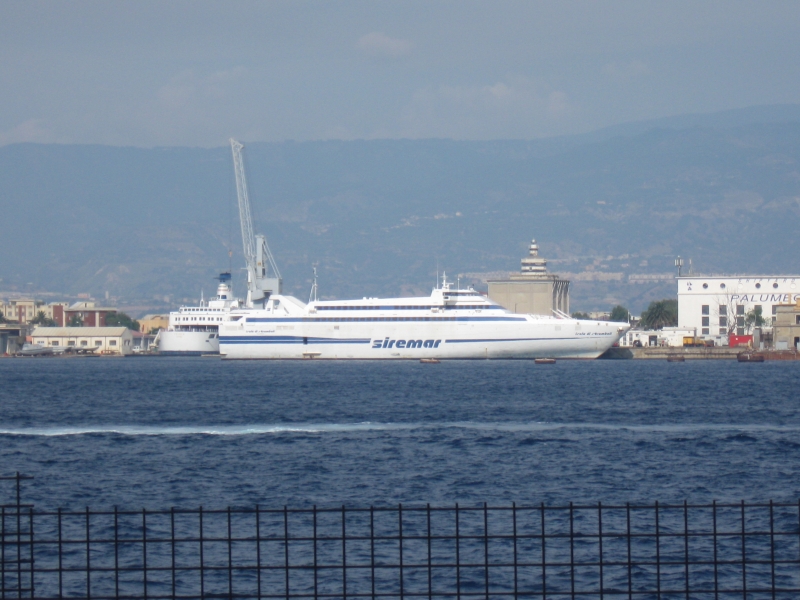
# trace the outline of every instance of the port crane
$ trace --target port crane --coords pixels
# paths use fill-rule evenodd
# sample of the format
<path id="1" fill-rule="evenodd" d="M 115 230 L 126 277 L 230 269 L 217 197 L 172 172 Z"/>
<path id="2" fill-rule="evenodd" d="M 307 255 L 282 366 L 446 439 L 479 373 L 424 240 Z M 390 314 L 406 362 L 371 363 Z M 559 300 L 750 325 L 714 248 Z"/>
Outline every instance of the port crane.
<path id="1" fill-rule="evenodd" d="M 254 233 L 242 152 L 244 145 L 232 138 L 230 142 L 232 151 L 244 253 L 248 280 L 247 289 L 247 306 L 253 308 L 257 307 L 262 308 L 271 294 L 280 294 L 282 290 L 282 279 L 264 235 Z"/>

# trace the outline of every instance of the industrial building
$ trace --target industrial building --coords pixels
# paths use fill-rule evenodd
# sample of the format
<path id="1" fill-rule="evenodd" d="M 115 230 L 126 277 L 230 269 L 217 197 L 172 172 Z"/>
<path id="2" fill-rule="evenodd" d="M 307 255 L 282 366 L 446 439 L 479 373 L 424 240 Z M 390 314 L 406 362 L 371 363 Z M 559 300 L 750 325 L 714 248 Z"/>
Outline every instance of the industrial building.
<path id="1" fill-rule="evenodd" d="M 539 247 L 534 238 L 529 246 L 529 255 L 521 260 L 521 271 L 510 275 L 508 279 L 488 281 L 488 297 L 513 313 L 529 314 L 552 315 L 554 310 L 569 314 L 569 281 L 561 279 L 556 275 L 547 272 L 546 260 L 538 255 Z"/>
<path id="2" fill-rule="evenodd" d="M 154 330 L 164 329 L 166 330 L 169 326 L 169 315 L 157 314 L 148 314 L 137 320 L 140 326 L 140 331 L 144 333 L 148 333 Z"/>
<path id="3" fill-rule="evenodd" d="M 800 299 L 797 299 L 794 304 L 780 305 L 777 307 L 773 329 L 773 343 L 776 350 L 782 350 L 791 349 L 800 350 Z"/>
<path id="4" fill-rule="evenodd" d="M 25 325 L 36 317 L 40 311 L 45 317 L 54 321 L 57 326 L 64 327 L 75 317 L 79 318 L 85 326 L 105 326 L 107 315 L 118 312 L 115 308 L 97 306 L 94 302 L 86 301 L 78 302 L 71 305 L 66 302 L 54 302 L 46 304 L 42 301 L 29 298 L 17 298 L 0 303 L 0 312 L 6 320 Z"/>
<path id="5" fill-rule="evenodd" d="M 36 327 L 30 335 L 33 344 L 47 347 L 72 349 L 84 351 L 92 351 L 99 354 L 118 354 L 125 355 L 133 353 L 133 336 L 131 331 L 125 327 Z"/>
<path id="6" fill-rule="evenodd" d="M 749 334 L 746 318 L 747 314 L 759 308 L 768 328 L 774 323 L 780 306 L 794 304 L 800 299 L 800 276 L 713 276 L 692 275 L 678 277 L 678 327 L 696 331 L 697 336 L 714 340 L 719 345 L 727 345 L 728 337 Z"/>

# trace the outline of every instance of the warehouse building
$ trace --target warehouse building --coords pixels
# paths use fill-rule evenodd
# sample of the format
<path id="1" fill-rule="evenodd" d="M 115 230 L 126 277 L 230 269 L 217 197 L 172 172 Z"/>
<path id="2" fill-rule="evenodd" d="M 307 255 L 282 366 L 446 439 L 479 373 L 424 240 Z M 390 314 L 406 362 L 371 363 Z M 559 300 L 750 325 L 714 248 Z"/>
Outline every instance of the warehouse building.
<path id="1" fill-rule="evenodd" d="M 678 327 L 695 330 L 698 336 L 725 344 L 729 336 L 738 336 L 750 334 L 752 327 L 746 316 L 759 308 L 766 321 L 765 327 L 771 328 L 775 322 L 780 306 L 794 304 L 800 299 L 800 276 L 713 276 L 691 275 L 678 277 Z"/>
<path id="2" fill-rule="evenodd" d="M 133 353 L 133 336 L 131 331 L 124 327 L 36 327 L 31 334 L 32 343 L 36 345 L 57 348 L 65 348 L 78 351 L 92 352 L 100 354 L 118 354 L 127 355 Z"/>

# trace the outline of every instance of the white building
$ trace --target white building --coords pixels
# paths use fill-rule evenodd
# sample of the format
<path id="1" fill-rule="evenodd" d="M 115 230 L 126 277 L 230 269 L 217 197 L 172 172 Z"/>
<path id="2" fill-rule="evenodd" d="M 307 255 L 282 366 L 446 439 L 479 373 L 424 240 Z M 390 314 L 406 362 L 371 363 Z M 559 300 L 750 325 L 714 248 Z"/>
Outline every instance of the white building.
<path id="1" fill-rule="evenodd" d="M 730 335 L 745 335 L 749 333 L 745 323 L 745 318 L 748 313 L 759 307 L 769 326 L 773 323 L 779 305 L 794 304 L 800 297 L 800 276 L 710 276 L 693 275 L 678 277 L 678 327 L 695 330 L 698 337 L 720 340 Z"/>
<path id="2" fill-rule="evenodd" d="M 96 353 L 131 355 L 133 348 L 133 336 L 131 331 L 124 327 L 36 327 L 31 335 L 33 345 L 72 349 L 83 351 L 92 350 Z"/>

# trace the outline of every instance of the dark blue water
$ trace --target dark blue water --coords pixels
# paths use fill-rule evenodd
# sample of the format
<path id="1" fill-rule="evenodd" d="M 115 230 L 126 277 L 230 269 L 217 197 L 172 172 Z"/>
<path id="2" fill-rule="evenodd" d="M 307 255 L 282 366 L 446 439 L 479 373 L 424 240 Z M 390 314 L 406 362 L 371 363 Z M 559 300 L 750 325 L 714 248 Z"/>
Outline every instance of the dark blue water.
<path id="1" fill-rule="evenodd" d="M 525 361 L 417 363 L 349 362 L 224 362 L 214 359 L 173 358 L 0 360 L 0 473 L 23 471 L 37 478 L 25 486 L 25 498 L 41 507 L 92 507 L 247 506 L 419 503 L 564 503 L 569 502 L 795 500 L 800 496 L 800 363 L 739 364 L 734 362 L 564 361 L 550 367 Z"/>

